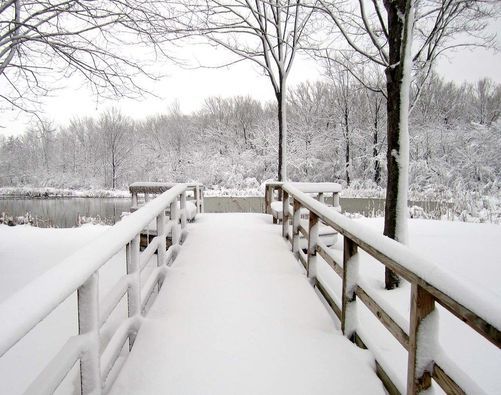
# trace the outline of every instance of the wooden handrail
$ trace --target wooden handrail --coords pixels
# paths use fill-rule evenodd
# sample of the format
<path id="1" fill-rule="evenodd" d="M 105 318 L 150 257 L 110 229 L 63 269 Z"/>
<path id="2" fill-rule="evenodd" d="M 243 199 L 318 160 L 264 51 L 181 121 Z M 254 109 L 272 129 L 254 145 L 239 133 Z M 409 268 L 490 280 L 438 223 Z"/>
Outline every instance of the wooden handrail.
<path id="1" fill-rule="evenodd" d="M 404 245 L 359 225 L 301 191 L 292 182 L 272 186 L 280 188 L 283 199 L 283 213 L 282 234 L 285 238 L 289 233 L 289 218 L 292 218 L 292 252 L 304 264 L 304 259 L 298 251 L 297 240 L 299 229 L 299 213 L 301 209 L 309 209 L 310 219 L 308 229 L 301 229 L 306 233 L 308 241 L 306 269 L 310 278 L 312 270 L 311 265 L 316 259 L 317 252 L 342 279 L 342 306 L 338 306 L 326 287 L 316 278 L 313 282 L 341 321 L 341 327 L 344 334 L 358 344 L 363 344 L 350 317 L 352 310 L 351 305 L 358 297 L 408 352 L 408 369 L 407 394 L 415 394 L 430 387 L 432 376 L 446 392 L 457 393 L 462 390 L 452 377 L 448 374 L 433 360 L 433 356 L 422 354 L 426 347 L 419 341 L 439 336 L 433 332 L 421 337 L 424 332 L 433 330 L 433 325 L 422 325 L 427 319 L 437 319 L 431 316 L 435 309 L 435 302 L 441 305 L 497 347 L 501 348 L 501 308 L 489 299 L 471 293 L 467 285 L 451 273 L 446 273 L 440 267 L 429 262 Z M 358 251 L 359 247 L 387 267 L 396 272 L 411 284 L 411 310 L 409 324 L 409 329 L 401 327 L 391 316 L 357 281 Z M 317 228 L 319 220 L 331 227 L 344 236 L 343 263 L 337 261 L 317 236 Z M 390 393 L 395 393 L 395 386 L 379 364 L 377 371 Z M 455 284 L 453 291 L 438 279 L 447 275 Z M 289 213 L 289 198 L 293 203 L 293 212 Z M 433 271 L 440 275 L 430 276 Z M 461 298 L 462 294 L 471 296 Z M 421 352 L 419 364 L 417 357 Z"/>
<path id="2" fill-rule="evenodd" d="M 154 182 L 136 182 L 129 185 L 129 190 L 131 193 L 131 206 L 133 211 L 139 207 L 139 195 L 143 193 L 145 202 L 149 200 L 150 195 L 158 195 L 179 184 L 174 183 Z M 204 212 L 204 185 L 200 183 L 185 183 L 187 192 L 193 193 L 193 199 L 195 202 L 197 210 L 197 214 Z"/>
<path id="3" fill-rule="evenodd" d="M 336 209 L 340 210 L 340 203 L 339 194 L 343 187 L 337 183 L 307 183 L 297 182 L 292 184 L 302 192 L 316 194 L 318 201 L 324 203 L 325 199 L 325 194 L 332 194 L 332 204 Z M 272 214 L 271 204 L 275 201 L 275 192 L 278 191 L 278 200 L 282 200 L 282 188 L 283 182 L 267 182 L 265 186 L 265 214 Z M 273 218 L 274 223 L 276 223 L 278 219 Z"/>
<path id="4" fill-rule="evenodd" d="M 143 310 L 152 293 L 155 284 L 160 288 L 163 281 L 165 267 L 175 259 L 177 253 L 171 253 L 179 248 L 186 221 L 185 205 L 187 185 L 178 183 L 133 213 L 127 216 L 97 238 L 0 304 L 0 357 L 4 354 L 72 294 L 77 293 L 78 301 L 78 334 L 70 339 L 30 386 L 29 391 L 41 394 L 53 392 L 76 362 L 80 362 L 81 394 L 100 394 L 111 384 L 107 378 L 127 339 L 131 348 L 142 321 Z M 107 295 L 101 308 L 99 301 L 98 270 L 119 252 L 125 249 L 127 274 L 119 280 Z M 125 295 L 127 295 L 128 317 L 104 345 L 99 332 L 107 324 L 107 320 Z M 148 250 L 140 251 L 140 233 L 154 220 L 158 231 L 156 240 Z M 141 278 L 141 262 L 156 252 L 157 256 L 157 267 L 144 282 L 148 289 L 143 290 Z M 172 246 L 166 251 L 167 228 L 171 230 Z M 166 218 L 165 211 L 170 206 L 170 218 Z"/>

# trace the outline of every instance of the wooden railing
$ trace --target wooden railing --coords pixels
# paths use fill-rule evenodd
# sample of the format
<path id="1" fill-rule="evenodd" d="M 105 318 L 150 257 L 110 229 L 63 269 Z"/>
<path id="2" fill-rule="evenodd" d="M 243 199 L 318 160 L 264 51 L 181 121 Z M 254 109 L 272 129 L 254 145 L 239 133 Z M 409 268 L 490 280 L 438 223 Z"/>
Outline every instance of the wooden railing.
<path id="1" fill-rule="evenodd" d="M 135 210 L 142 204 L 146 203 L 156 196 L 168 190 L 177 184 L 173 183 L 151 182 L 135 182 L 128 187 L 131 193 L 131 211 Z M 197 213 L 204 213 L 204 188 L 203 184 L 197 183 L 186 183 L 187 198 L 195 202 Z"/>
<path id="2" fill-rule="evenodd" d="M 77 292 L 78 316 L 78 335 L 71 337 L 30 386 L 27 393 L 50 394 L 54 392 L 76 362 L 80 361 L 81 394 L 99 394 L 107 392 L 113 380 L 108 378 L 126 342 L 131 350 L 145 313 L 155 292 L 161 288 L 169 264 L 176 258 L 185 224 L 181 219 L 185 208 L 187 185 L 177 184 L 133 213 L 124 218 L 101 236 L 29 284 L 0 305 L 0 358 L 4 354 L 71 295 Z M 103 299 L 103 303 L 99 304 L 99 269 L 118 253 L 125 249 L 126 273 Z M 127 296 L 128 317 L 116 329 L 109 326 L 108 319 L 125 296 Z M 141 253 L 140 249 L 140 234 L 151 222 L 156 222 L 157 235 Z M 156 266 L 142 282 L 141 274 L 156 253 Z M 114 333 L 106 343 L 99 333 L 110 330 Z M 172 246 L 166 249 L 167 234 L 171 234 Z M 168 208 L 170 212 L 169 218 L 164 214 Z"/>
<path id="3" fill-rule="evenodd" d="M 407 378 L 406 394 L 415 394 L 430 387 L 432 378 L 439 384 L 446 393 L 459 394 L 464 393 L 463 389 L 456 383 L 463 378 L 455 376 L 438 365 L 429 351 L 429 343 L 438 338 L 437 325 L 431 325 L 429 321 L 439 319 L 433 313 L 437 302 L 461 321 L 467 324 L 499 349 L 501 345 L 501 306 L 497 305 L 487 298 L 481 298 L 459 279 L 452 277 L 449 282 L 440 279 L 449 275 L 437 266 L 427 261 L 402 244 L 363 227 L 302 192 L 293 183 L 282 184 L 283 212 L 282 235 L 291 242 L 293 252 L 305 268 L 312 282 L 328 303 L 340 321 L 342 333 L 360 346 L 366 348 L 363 340 L 357 332 L 356 324 L 353 318 L 356 300 L 361 300 L 408 353 Z M 369 289 L 363 287 L 358 278 L 358 261 L 357 256 L 360 248 L 396 273 L 411 284 L 409 328 L 404 328 L 377 300 L 377 296 L 371 294 Z M 336 303 L 335 298 L 311 268 L 316 267 L 318 256 L 322 257 L 342 280 L 341 304 Z M 344 236 L 344 246 L 342 259 L 322 243 L 318 236 L 318 229 L 320 222 L 332 227 Z M 377 373 L 391 394 L 400 392 L 376 359 Z M 300 212 L 302 208 L 309 210 L 309 224 L 305 229 L 300 223 Z M 306 253 L 299 248 L 299 233 L 309 240 Z M 293 211 L 289 213 L 290 201 L 292 200 Z M 453 281 L 454 287 L 448 286 Z M 292 232 L 289 226 L 292 221 Z"/>
<path id="4" fill-rule="evenodd" d="M 316 194 L 317 200 L 323 203 L 327 203 L 326 199 L 328 200 L 328 195 L 332 195 L 330 204 L 340 210 L 340 203 L 339 194 L 342 188 L 340 184 L 334 183 L 294 183 L 295 187 L 302 191 L 302 192 Z M 265 214 L 272 214 L 272 202 L 282 200 L 282 182 L 267 182 L 265 186 Z M 276 223 L 279 221 L 274 217 L 272 222 Z"/>

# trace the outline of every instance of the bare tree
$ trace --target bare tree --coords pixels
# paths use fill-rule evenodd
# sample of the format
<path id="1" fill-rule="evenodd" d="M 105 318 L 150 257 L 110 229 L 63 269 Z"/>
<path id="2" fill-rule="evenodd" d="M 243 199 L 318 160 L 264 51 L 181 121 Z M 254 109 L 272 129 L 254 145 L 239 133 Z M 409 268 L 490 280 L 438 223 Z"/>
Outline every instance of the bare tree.
<path id="1" fill-rule="evenodd" d="M 98 123 L 99 130 L 103 139 L 104 161 L 106 167 L 109 172 L 105 172 L 105 178 L 109 178 L 110 182 L 106 182 L 112 189 L 116 188 L 118 181 L 123 174 L 127 159 L 134 146 L 134 142 L 132 141 L 133 125 L 131 121 L 116 108 L 112 108 L 101 115 Z"/>
<path id="2" fill-rule="evenodd" d="M 225 48 L 236 56 L 236 60 L 229 63 L 234 63 L 245 60 L 252 61 L 262 69 L 272 85 L 277 102 L 278 133 L 278 180 L 287 180 L 286 164 L 287 160 L 287 116 L 286 105 L 287 81 L 297 53 L 300 47 L 312 10 L 302 8 L 302 0 L 257 0 L 253 1 L 245 0 L 208 0 L 193 3 L 187 2 L 187 7 L 192 12 L 192 16 L 185 24 L 187 29 L 193 31 L 207 38 L 211 43 Z"/>
<path id="3" fill-rule="evenodd" d="M 92 87 L 96 94 L 112 93 L 116 95 L 136 95 L 142 93 L 133 78 L 140 75 L 152 77 L 145 70 L 145 45 L 154 46 L 158 54 L 166 54 L 160 44 L 172 39 L 168 34 L 172 20 L 168 3 L 160 0 L 137 0 L 117 1 L 113 0 L 91 1 L 69 0 L 3 0 L 0 5 L 0 105 L 34 112 L 37 98 L 49 94 L 55 87 L 55 82 L 77 74 Z M 128 47 L 135 44 L 137 56 Z"/>
<path id="4" fill-rule="evenodd" d="M 384 234 L 403 243 L 407 241 L 407 202 L 409 145 L 408 116 L 411 108 L 410 97 L 412 78 L 412 70 L 421 77 L 417 80 L 423 82 L 430 72 L 437 57 L 445 51 L 460 46 L 487 45 L 489 37 L 480 35 L 486 25 L 484 20 L 494 12 L 489 5 L 490 1 L 476 0 L 383 0 L 382 4 L 378 0 L 338 1 L 319 0 L 323 12 L 332 22 L 336 30 L 335 37 L 344 39 L 345 50 L 337 51 L 337 60 L 361 82 L 366 83 L 357 72 L 357 62 L 368 62 L 376 64 L 383 68 L 386 76 L 387 116 L 387 166 L 388 170 Z M 398 278 L 393 272 L 386 270 L 386 287 L 390 289 L 398 286 Z M 459 43 L 453 40 L 459 32 L 469 37 Z M 421 84 L 414 90 L 419 98 Z M 352 61 L 353 52 L 356 56 L 357 61 Z M 380 86 L 375 90 L 382 90 Z"/>

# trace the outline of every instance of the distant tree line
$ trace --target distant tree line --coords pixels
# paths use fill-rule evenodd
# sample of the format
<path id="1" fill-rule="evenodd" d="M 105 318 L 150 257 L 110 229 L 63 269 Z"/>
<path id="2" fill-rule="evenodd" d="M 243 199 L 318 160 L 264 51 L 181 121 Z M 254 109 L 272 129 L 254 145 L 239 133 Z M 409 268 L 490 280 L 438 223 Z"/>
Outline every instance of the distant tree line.
<path id="1" fill-rule="evenodd" d="M 166 113 L 150 116 L 143 120 L 133 120 L 115 108 L 105 110 L 96 118 L 74 118 L 68 125 L 58 126 L 49 120 L 40 120 L 18 137 L 0 137 L 0 186 L 26 185 L 83 188 L 122 188 L 137 180 L 164 181 L 199 181 L 205 184 L 236 188 L 254 187 L 276 176 L 278 137 L 276 103 L 261 103 L 249 97 L 210 97 L 199 112 L 184 116 L 175 104 Z M 288 174 L 292 181 L 340 181 L 355 188 L 385 187 L 386 173 L 386 120 L 384 96 L 370 90 L 348 74 L 332 73 L 327 69 L 324 81 L 302 83 L 289 89 L 287 146 L 289 151 Z M 487 194 L 499 193 L 501 174 L 501 86 L 485 78 L 473 84 L 448 82 L 434 73 L 420 90 L 420 99 L 412 109 L 410 120 L 410 190 L 438 192 L 446 189 L 478 191 Z"/>

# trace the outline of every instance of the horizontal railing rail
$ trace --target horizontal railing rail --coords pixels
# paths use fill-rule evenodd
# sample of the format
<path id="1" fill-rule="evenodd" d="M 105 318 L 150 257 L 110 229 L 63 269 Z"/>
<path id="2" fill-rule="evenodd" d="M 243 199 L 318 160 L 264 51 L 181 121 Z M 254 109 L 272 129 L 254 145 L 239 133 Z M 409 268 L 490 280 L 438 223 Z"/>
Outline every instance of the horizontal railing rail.
<path id="1" fill-rule="evenodd" d="M 178 184 L 174 183 L 152 182 L 135 182 L 130 185 L 129 189 L 131 193 L 131 207 L 133 211 L 139 207 L 140 203 L 140 194 L 145 202 L 147 202 L 156 195 L 158 195 L 168 190 Z M 188 193 L 192 195 L 191 197 L 196 205 L 197 213 L 204 213 L 204 185 L 199 183 L 185 183 Z"/>
<path id="2" fill-rule="evenodd" d="M 338 183 L 326 182 L 324 183 L 294 183 L 295 187 L 306 193 L 315 194 L 318 201 L 324 203 L 330 193 L 332 196 L 331 205 L 340 211 L 340 201 L 339 194 L 343 188 Z M 265 186 L 265 214 L 272 214 L 272 202 L 282 200 L 282 182 L 267 182 Z M 278 223 L 278 219 L 274 217 L 274 223 Z"/>
<path id="3" fill-rule="evenodd" d="M 293 253 L 303 265 L 307 274 L 340 320 L 342 333 L 360 346 L 367 348 L 358 333 L 353 315 L 356 299 L 361 300 L 408 353 L 407 380 L 407 394 L 415 394 L 430 387 L 432 378 L 448 393 L 465 393 L 457 383 L 461 378 L 455 377 L 440 366 L 429 351 L 429 343 L 438 338 L 437 327 L 428 322 L 438 318 L 433 314 L 436 302 L 497 347 L 501 348 L 501 306 L 488 297 L 477 292 L 464 281 L 420 256 L 406 246 L 363 226 L 348 218 L 301 191 L 292 183 L 286 183 L 281 186 L 283 209 L 282 236 L 290 241 Z M 358 275 L 358 248 L 363 250 L 385 266 L 396 272 L 411 284 L 410 314 L 408 327 L 403 327 L 384 307 L 384 303 L 371 293 Z M 337 297 L 316 277 L 314 269 L 318 254 L 342 280 L 341 298 Z M 331 227 L 344 236 L 344 246 L 342 255 L 324 245 L 317 234 L 321 222 Z M 376 360 L 376 371 L 390 393 L 399 393 L 395 385 Z M 309 221 L 307 229 L 300 225 L 300 209 L 309 210 Z M 300 232 L 308 239 L 308 246 L 305 253 L 299 247 L 299 236 Z M 288 201 L 292 199 L 292 213 Z M 292 233 L 289 227 L 292 221 Z"/>
<path id="4" fill-rule="evenodd" d="M 46 394 L 53 393 L 74 365 L 80 360 L 81 394 L 100 394 L 112 384 L 107 378 L 127 341 L 132 348 L 146 306 L 156 288 L 160 289 L 168 266 L 175 258 L 181 242 L 181 235 L 187 233 L 183 229 L 186 223 L 182 219 L 185 209 L 187 185 L 179 184 L 171 187 L 149 203 L 124 218 L 100 236 L 27 285 L 0 305 L 0 357 L 2 356 L 71 295 L 77 294 L 78 335 L 71 337 L 28 389 L 28 393 Z M 119 280 L 99 304 L 99 269 L 125 248 L 126 275 Z M 118 327 L 103 347 L 100 333 L 107 326 L 107 320 L 125 296 L 127 296 L 127 318 Z M 146 250 L 140 252 L 140 234 L 153 220 L 156 224 L 157 236 Z M 145 281 L 141 281 L 141 270 L 156 253 L 156 266 Z M 166 240 L 170 233 L 172 244 L 168 250 Z M 167 209 L 170 213 L 168 219 L 165 214 Z"/>

